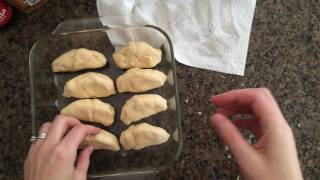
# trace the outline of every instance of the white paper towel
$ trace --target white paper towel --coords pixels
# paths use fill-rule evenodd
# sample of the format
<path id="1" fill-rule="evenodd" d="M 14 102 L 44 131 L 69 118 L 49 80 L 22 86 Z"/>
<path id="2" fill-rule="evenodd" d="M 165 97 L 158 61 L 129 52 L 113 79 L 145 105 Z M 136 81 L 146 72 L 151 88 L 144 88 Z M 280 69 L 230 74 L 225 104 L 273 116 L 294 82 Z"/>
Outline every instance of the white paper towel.
<path id="1" fill-rule="evenodd" d="M 163 29 L 169 34 L 174 46 L 175 58 L 181 63 L 194 67 L 218 71 L 232 74 L 243 75 L 244 73 L 250 34 L 256 0 L 97 0 L 97 8 L 100 17 L 107 16 L 101 19 L 103 25 L 111 26 L 132 25 L 138 24 L 139 25 L 148 24 L 157 26 Z M 129 17 L 134 15 L 135 19 L 134 23 Z"/>

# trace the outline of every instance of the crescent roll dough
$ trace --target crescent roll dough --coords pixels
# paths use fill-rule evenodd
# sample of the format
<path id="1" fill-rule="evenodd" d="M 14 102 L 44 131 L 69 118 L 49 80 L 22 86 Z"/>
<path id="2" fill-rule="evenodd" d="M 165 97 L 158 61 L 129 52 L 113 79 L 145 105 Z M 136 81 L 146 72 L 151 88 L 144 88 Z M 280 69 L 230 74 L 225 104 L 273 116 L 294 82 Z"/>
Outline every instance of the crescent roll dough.
<path id="1" fill-rule="evenodd" d="M 68 71 L 72 72 L 81 70 L 86 69 L 91 69 L 98 68 L 102 67 L 106 65 L 107 61 L 106 57 L 101 53 L 97 51 L 93 50 L 89 50 L 84 48 L 79 48 L 81 49 L 73 49 L 68 51 L 57 58 L 53 61 L 52 66 L 52 71 L 55 72 L 68 72 Z"/>
<path id="2" fill-rule="evenodd" d="M 132 149 L 139 150 L 145 147 L 154 145 L 158 145 L 167 142 L 170 136 L 164 129 L 159 127 L 153 126 L 147 123 L 141 123 L 143 124 L 136 125 L 132 125 L 126 130 L 122 132 L 120 138 L 120 142 L 123 148 L 126 150 Z"/>
<path id="3" fill-rule="evenodd" d="M 154 67 L 161 62 L 161 51 L 160 49 L 156 49 L 151 46 L 145 42 L 141 41 L 137 41 L 135 42 L 130 42 L 124 47 L 117 52 L 113 54 L 113 58 L 116 64 L 119 68 L 126 69 L 135 67 L 142 68 L 150 68 Z"/>
<path id="4" fill-rule="evenodd" d="M 146 91 L 163 86 L 166 80 L 166 75 L 160 71 L 151 69 L 150 69 L 131 68 L 133 69 L 130 69 L 125 73 L 117 78 L 116 82 L 118 91 L 121 93 L 124 92 L 142 92 Z"/>
<path id="5" fill-rule="evenodd" d="M 61 114 L 74 117 L 85 121 L 94 122 L 100 123 L 106 126 L 107 126 L 111 125 L 114 121 L 115 110 L 114 109 L 110 104 L 106 103 L 103 102 L 97 99 L 81 99 L 83 100 L 78 100 L 74 102 L 73 102 L 61 110 Z"/>
<path id="6" fill-rule="evenodd" d="M 159 95 L 155 94 L 145 94 L 141 95 L 134 95 L 133 97 L 126 101 L 125 105 L 123 107 L 121 112 L 120 119 L 127 125 L 128 125 L 132 122 L 138 121 L 142 119 L 158 113 L 167 110 L 167 103 L 166 99 L 165 99 Z"/>
<path id="7" fill-rule="evenodd" d="M 63 97 L 87 98 L 106 97 L 111 95 L 116 94 L 114 83 L 112 79 L 105 75 L 100 73 L 89 72 L 77 76 L 73 78 L 67 82 L 64 88 Z"/>
<path id="8" fill-rule="evenodd" d="M 85 137 L 84 142 L 83 140 L 82 145 L 93 145 L 95 149 L 105 149 L 109 150 L 116 151 L 120 150 L 120 148 L 118 140 L 116 136 L 109 132 L 101 129 L 99 133 L 95 135 L 90 135 Z"/>

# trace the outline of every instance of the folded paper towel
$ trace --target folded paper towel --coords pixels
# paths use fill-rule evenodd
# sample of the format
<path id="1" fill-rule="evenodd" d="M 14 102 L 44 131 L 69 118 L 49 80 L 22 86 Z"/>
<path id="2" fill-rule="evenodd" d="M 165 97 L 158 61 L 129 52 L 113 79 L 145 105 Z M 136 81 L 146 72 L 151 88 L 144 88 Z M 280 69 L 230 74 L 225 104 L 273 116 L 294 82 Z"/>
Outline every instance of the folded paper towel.
<path id="1" fill-rule="evenodd" d="M 100 17 L 105 16 L 107 18 L 101 18 L 102 24 L 107 26 L 130 25 L 134 25 L 138 22 L 138 25 L 148 24 L 157 26 L 165 30 L 169 35 L 173 43 L 175 53 L 175 57 L 179 62 L 189 66 L 217 71 L 231 74 L 244 75 L 249 40 L 256 0 L 97 0 L 97 8 Z M 129 16 L 135 16 L 134 22 L 130 20 Z"/>

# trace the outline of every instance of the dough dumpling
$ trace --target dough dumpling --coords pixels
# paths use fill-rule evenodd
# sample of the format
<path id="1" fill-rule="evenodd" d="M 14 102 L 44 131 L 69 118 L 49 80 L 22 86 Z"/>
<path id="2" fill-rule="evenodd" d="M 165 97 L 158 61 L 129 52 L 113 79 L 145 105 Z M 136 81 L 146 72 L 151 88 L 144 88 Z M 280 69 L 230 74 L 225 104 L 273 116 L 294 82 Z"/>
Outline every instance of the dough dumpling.
<path id="1" fill-rule="evenodd" d="M 127 125 L 128 125 L 132 122 L 138 121 L 142 119 L 158 113 L 167 110 L 167 103 L 166 99 L 165 99 L 159 95 L 155 94 L 145 94 L 141 95 L 134 95 L 133 97 L 126 101 L 125 105 L 123 107 L 121 112 L 120 119 Z"/>
<path id="2" fill-rule="evenodd" d="M 95 135 L 90 135 L 85 137 L 84 142 L 83 140 L 82 145 L 93 145 L 95 149 L 105 149 L 109 150 L 116 151 L 120 150 L 120 148 L 118 140 L 116 136 L 109 132 L 101 129 L 99 133 Z"/>
<path id="3" fill-rule="evenodd" d="M 84 48 L 79 48 L 81 49 L 73 49 L 68 51 L 57 58 L 53 61 L 52 66 L 52 71 L 55 72 L 72 72 L 81 70 L 86 69 L 91 69 L 98 68 L 102 67 L 106 65 L 107 61 L 106 57 L 101 53 L 97 51 L 93 50 L 89 50 Z"/>
<path id="4" fill-rule="evenodd" d="M 164 129 L 156 126 L 153 126 L 147 123 L 141 123 L 143 124 L 136 125 L 132 125 L 126 130 L 122 132 L 120 138 L 120 142 L 122 146 L 125 150 L 133 149 L 135 150 L 139 150 L 145 147 L 154 145 L 158 145 L 167 142 L 170 136 Z"/>
<path id="5" fill-rule="evenodd" d="M 156 88 L 163 86 L 166 80 L 166 75 L 160 71 L 151 69 L 150 69 L 131 68 L 133 69 L 130 69 L 125 73 L 117 78 L 116 82 L 118 91 L 121 93 L 124 92 L 143 92 Z"/>
<path id="6" fill-rule="evenodd" d="M 145 42 L 141 41 L 136 41 L 138 42 L 130 42 L 124 47 L 117 52 L 113 54 L 113 58 L 116 64 L 119 68 L 125 69 L 137 67 L 140 68 L 150 68 L 154 67 L 161 62 L 161 51 L 160 49 L 156 49 L 151 46 Z"/>
<path id="7" fill-rule="evenodd" d="M 112 79 L 105 75 L 100 73 L 89 72 L 77 76 L 73 78 L 67 82 L 64 88 L 63 96 L 66 97 L 85 98 L 89 98 L 106 97 L 111 95 L 116 94 L 114 83 Z"/>
<path id="8" fill-rule="evenodd" d="M 74 102 L 73 102 L 61 110 L 61 114 L 74 117 L 84 121 L 95 122 L 100 123 L 106 126 L 110 126 L 114 121 L 115 111 L 113 107 L 109 104 L 101 101 L 97 99 L 81 99 L 83 100 L 78 100 Z"/>

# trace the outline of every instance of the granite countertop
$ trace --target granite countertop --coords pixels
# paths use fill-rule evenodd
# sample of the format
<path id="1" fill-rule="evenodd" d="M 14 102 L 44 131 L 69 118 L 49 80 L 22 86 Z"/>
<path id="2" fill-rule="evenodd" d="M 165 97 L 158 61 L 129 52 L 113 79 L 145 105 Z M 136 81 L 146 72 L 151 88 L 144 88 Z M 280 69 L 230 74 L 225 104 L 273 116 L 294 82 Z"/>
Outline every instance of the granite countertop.
<path id="1" fill-rule="evenodd" d="M 225 150 L 223 145 L 215 133 L 207 123 L 208 118 L 213 111 L 212 107 L 207 103 L 210 95 L 233 89 L 264 86 L 271 89 L 294 132 L 302 168 L 305 179 L 318 179 L 320 175 L 320 120 L 320 30 L 319 26 L 320 18 L 320 4 L 315 1 L 283 1 L 266 0 L 258 1 L 253 24 L 245 73 L 243 77 L 188 67 L 181 64 L 177 65 L 178 85 L 182 111 L 183 147 L 179 160 L 170 169 L 160 172 L 157 177 L 163 179 L 237 179 L 239 173 L 235 164 L 228 156 L 229 152 Z M 28 56 L 33 43 L 43 35 L 50 33 L 59 22 L 68 19 L 97 16 L 95 1 L 77 0 L 68 1 L 56 0 L 48 3 L 41 9 L 31 14 L 26 15 L 15 11 L 14 19 L 4 28 L 0 29 L 0 138 L 0 179 L 21 179 L 23 172 L 23 163 L 29 148 L 29 139 L 31 130 L 30 99 L 30 92 L 28 70 Z"/>

